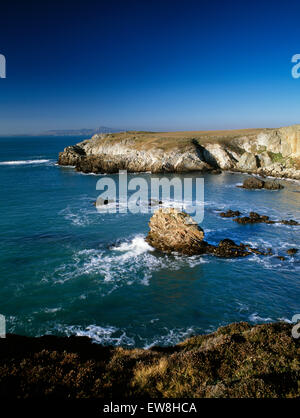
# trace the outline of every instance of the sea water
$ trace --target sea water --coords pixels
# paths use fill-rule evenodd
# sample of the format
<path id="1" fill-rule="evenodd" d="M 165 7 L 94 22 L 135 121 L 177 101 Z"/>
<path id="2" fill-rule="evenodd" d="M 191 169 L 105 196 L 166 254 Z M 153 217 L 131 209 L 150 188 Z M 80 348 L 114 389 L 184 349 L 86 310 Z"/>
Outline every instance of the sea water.
<path id="1" fill-rule="evenodd" d="M 295 181 L 281 181 L 285 188 L 278 191 L 250 191 L 236 187 L 246 176 L 241 174 L 225 173 L 217 175 L 188 174 L 184 177 L 204 177 L 205 195 L 203 227 L 206 241 L 216 244 L 225 237 L 260 248 L 272 248 L 274 255 L 266 257 L 255 255 L 239 259 L 222 259 L 207 255 L 191 257 L 173 254 L 160 254 L 145 242 L 151 213 L 98 213 L 93 203 L 99 195 L 95 185 L 102 175 L 85 175 L 77 172 L 71 167 L 61 167 L 56 164 L 59 152 L 66 146 L 78 142 L 82 138 L 64 137 L 12 137 L 0 139 L 1 152 L 0 157 L 1 200 L 0 215 L 0 313 L 6 317 L 7 332 L 36 336 L 45 334 L 66 335 L 86 335 L 99 343 L 128 346 L 149 347 L 155 344 L 164 345 L 174 344 L 193 334 L 212 332 L 220 326 L 236 321 L 248 321 L 254 324 L 281 320 L 290 321 L 294 314 L 300 313 L 300 253 L 288 257 L 286 250 L 293 247 L 300 249 L 300 227 L 274 224 L 239 225 L 232 220 L 219 217 L 219 210 L 239 210 L 245 215 L 252 211 L 268 215 L 273 219 L 300 219 L 300 183 Z M 150 182 L 151 173 L 138 174 Z M 286 255 L 286 260 L 280 261 L 276 255 Z M 119 175 L 110 175 L 117 183 Z M 129 181 L 136 174 L 128 174 Z M 170 179 L 176 175 L 168 174 Z"/>

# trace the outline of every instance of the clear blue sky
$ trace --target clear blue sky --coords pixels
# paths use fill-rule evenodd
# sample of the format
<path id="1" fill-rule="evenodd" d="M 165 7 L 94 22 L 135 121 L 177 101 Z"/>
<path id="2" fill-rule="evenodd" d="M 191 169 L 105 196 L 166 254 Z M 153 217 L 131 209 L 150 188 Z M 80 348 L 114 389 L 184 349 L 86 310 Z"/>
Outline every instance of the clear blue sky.
<path id="1" fill-rule="evenodd" d="M 251 127 L 272 127 L 300 123 L 300 79 L 291 78 L 291 57 L 300 51 L 300 1 L 197 0 L 162 0 L 50 1 L 40 2 L 10 0 L 1 4 L 0 27 L 0 52 L 7 57 L 7 79 L 0 79 L 0 134 L 37 132 L 50 129 L 67 129 L 92 128 L 102 125 L 115 128 L 155 130 L 191 130 Z"/>

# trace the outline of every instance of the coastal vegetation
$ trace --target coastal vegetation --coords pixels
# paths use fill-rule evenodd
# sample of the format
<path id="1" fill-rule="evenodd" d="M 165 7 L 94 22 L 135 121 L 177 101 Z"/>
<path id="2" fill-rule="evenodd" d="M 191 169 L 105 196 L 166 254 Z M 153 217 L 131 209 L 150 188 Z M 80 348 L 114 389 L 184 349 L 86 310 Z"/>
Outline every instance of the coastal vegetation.
<path id="1" fill-rule="evenodd" d="M 71 399 L 76 398 L 127 397 L 155 397 L 262 398 L 294 398 L 300 396 L 300 347 L 299 340 L 292 337 L 290 324 L 276 323 L 252 326 L 247 322 L 228 324 L 211 334 L 194 336 L 173 347 L 153 347 L 149 349 L 130 349 L 118 347 L 107 347 L 91 343 L 87 337 L 67 337 L 45 336 L 37 338 L 10 335 L 0 341 L 0 392 L 2 397 L 11 398 L 33 398 L 38 397 Z"/>
<path id="2" fill-rule="evenodd" d="M 300 125 L 295 125 L 287 128 L 271 129 L 253 129 L 218 131 L 155 132 L 133 131 L 96 135 L 75 145 L 66 147 L 59 155 L 58 164 L 63 165 L 70 165 L 75 166 L 77 171 L 99 173 L 115 173 L 122 169 L 131 172 L 150 171 L 154 173 L 199 171 L 204 172 L 213 172 L 217 169 L 245 172 L 278 177 L 300 178 L 300 172 L 298 163 L 300 154 Z"/>

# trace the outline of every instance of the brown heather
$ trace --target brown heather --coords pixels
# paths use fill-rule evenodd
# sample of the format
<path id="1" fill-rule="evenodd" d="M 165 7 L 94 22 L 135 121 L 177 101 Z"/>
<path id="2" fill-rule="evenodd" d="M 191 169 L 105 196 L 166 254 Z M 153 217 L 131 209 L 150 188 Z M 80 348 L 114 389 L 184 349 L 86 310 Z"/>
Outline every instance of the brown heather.
<path id="1" fill-rule="evenodd" d="M 36 338 L 9 335 L 0 341 L 0 392 L 2 397 L 25 398 L 41 397 L 48 398 L 155 397 L 233 397 L 237 398 L 292 397 L 300 397 L 300 342 L 291 336 L 291 325 L 279 323 L 252 326 L 246 323 L 234 323 L 219 329 L 213 334 L 192 337 L 173 347 L 162 348 L 156 347 L 147 350 L 106 347 L 94 344 L 86 337 L 63 337 L 47 336 Z"/>

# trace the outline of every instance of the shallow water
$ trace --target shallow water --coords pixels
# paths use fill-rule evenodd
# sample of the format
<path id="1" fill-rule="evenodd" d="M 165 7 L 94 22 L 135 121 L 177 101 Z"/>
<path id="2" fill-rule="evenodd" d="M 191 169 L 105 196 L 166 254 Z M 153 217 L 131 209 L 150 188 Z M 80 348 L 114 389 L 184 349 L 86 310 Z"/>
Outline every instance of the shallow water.
<path id="1" fill-rule="evenodd" d="M 148 347 L 154 344 L 174 344 L 192 334 L 209 332 L 230 322 L 245 320 L 256 324 L 281 319 L 290 321 L 294 314 L 300 313 L 300 254 L 280 262 L 276 257 L 261 257 L 254 255 L 246 259 L 225 260 L 209 256 L 196 256 L 162 255 L 152 249 L 145 241 L 150 213 L 139 214 L 123 213 L 112 214 L 98 213 L 92 203 L 97 197 L 96 182 L 101 176 L 79 174 L 71 168 L 55 166 L 58 154 L 65 146 L 78 142 L 81 138 L 16 137 L 0 139 L 1 148 L 0 167 L 1 184 L 0 249 L 0 313 L 6 315 L 7 331 L 34 336 L 48 333 L 64 335 L 74 334 L 91 336 L 95 341 L 107 344 Z M 222 175 L 205 175 L 205 215 L 202 224 L 208 242 L 215 243 L 226 237 L 262 248 L 272 247 L 275 255 L 282 254 L 290 247 L 300 248 L 300 227 L 261 224 L 255 225 L 238 225 L 230 219 L 223 219 L 218 214 L 219 209 L 238 209 L 245 214 L 252 210 L 268 215 L 273 219 L 300 219 L 300 186 L 298 182 L 282 181 L 286 189 L 279 191 L 249 191 L 235 187 L 246 177 L 240 174 L 223 173 Z M 149 182 L 152 174 L 146 173 L 141 175 Z"/>

